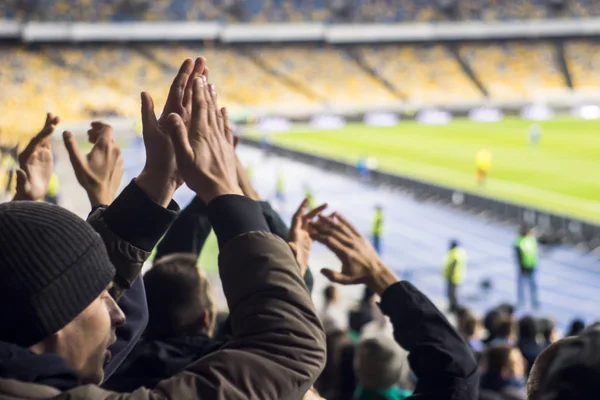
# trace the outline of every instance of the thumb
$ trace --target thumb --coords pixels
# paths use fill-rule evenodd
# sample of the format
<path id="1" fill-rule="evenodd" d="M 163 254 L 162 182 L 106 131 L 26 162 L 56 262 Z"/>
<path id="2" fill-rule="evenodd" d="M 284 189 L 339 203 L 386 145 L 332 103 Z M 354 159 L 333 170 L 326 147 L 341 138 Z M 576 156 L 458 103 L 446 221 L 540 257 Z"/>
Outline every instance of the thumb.
<path id="1" fill-rule="evenodd" d="M 288 242 L 288 244 L 291 250 L 294 255 L 295 258 L 297 258 L 298 253 L 298 249 L 296 243 L 292 242 Z"/>
<path id="2" fill-rule="evenodd" d="M 18 192 L 26 192 L 26 189 L 28 185 L 28 179 L 27 174 L 24 170 L 20 168 L 16 168 L 15 173 L 16 171 L 16 188 Z"/>
<path id="3" fill-rule="evenodd" d="M 71 132 L 67 131 L 63 131 L 63 140 L 70 159 L 72 165 L 76 173 L 77 173 L 85 168 L 84 166 L 85 164 L 83 156 L 80 151 L 76 142 Z"/>
<path id="4" fill-rule="evenodd" d="M 181 116 L 175 113 L 168 114 L 167 122 L 169 126 L 168 130 L 172 141 L 177 163 L 186 162 L 193 163 L 194 154 L 189 142 L 187 130 Z"/>
<path id="5" fill-rule="evenodd" d="M 320 272 L 331 282 L 338 283 L 344 285 L 348 285 L 360 283 L 363 281 L 362 277 L 354 278 L 343 274 L 339 272 L 326 268 L 322 268 Z"/>

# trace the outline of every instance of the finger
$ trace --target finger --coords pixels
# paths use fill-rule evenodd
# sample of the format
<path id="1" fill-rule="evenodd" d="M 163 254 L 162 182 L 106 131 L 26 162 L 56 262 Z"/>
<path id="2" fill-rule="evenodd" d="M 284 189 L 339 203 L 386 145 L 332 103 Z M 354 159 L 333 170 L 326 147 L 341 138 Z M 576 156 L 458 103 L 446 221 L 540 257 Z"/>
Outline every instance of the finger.
<path id="1" fill-rule="evenodd" d="M 325 236 L 329 237 L 333 239 L 338 243 L 346 247 L 352 247 L 352 239 L 344 232 L 337 228 L 339 227 L 329 223 L 320 216 L 316 222 L 311 223 L 311 227 L 312 231 L 316 232 L 320 236 Z M 316 239 L 322 242 L 322 240 Z"/>
<path id="2" fill-rule="evenodd" d="M 194 69 L 194 62 L 190 59 L 186 59 L 182 64 L 178 73 L 174 79 L 170 88 L 165 107 L 165 111 L 168 113 L 181 110 L 184 98 L 184 93 L 188 80 Z"/>
<path id="3" fill-rule="evenodd" d="M 304 198 L 297 210 L 295 212 L 293 216 L 293 220 L 300 220 L 304 214 L 309 202 L 308 198 Z"/>
<path id="4" fill-rule="evenodd" d="M 205 63 L 205 67 L 203 73 L 202 71 L 202 76 L 203 74 L 206 78 L 208 82 L 209 76 L 209 68 Z"/>
<path id="5" fill-rule="evenodd" d="M 214 106 L 217 125 L 219 132 L 226 138 L 227 138 L 226 134 L 225 129 L 224 119 L 222 111 L 219 109 L 218 104 L 218 97 L 216 89 L 214 85 L 210 84 L 210 90 L 212 98 L 212 102 Z"/>
<path id="6" fill-rule="evenodd" d="M 184 93 L 182 103 L 185 108 L 189 107 L 192 100 L 193 86 L 193 82 L 196 77 L 203 75 L 205 69 L 206 63 L 206 59 L 203 57 L 197 57 L 194 63 L 193 69 L 190 75 L 188 76 Z"/>
<path id="7" fill-rule="evenodd" d="M 219 130 L 217 119 L 217 109 L 213 101 L 213 84 L 208 84 L 205 80 L 204 90 L 204 94 L 208 104 L 208 111 L 209 125 L 216 134 L 220 135 L 224 135 L 223 131 Z M 204 76 L 203 79 L 207 79 Z"/>
<path id="8" fill-rule="evenodd" d="M 308 212 L 304 217 L 305 220 L 310 220 L 312 219 L 323 211 L 329 206 L 327 205 L 329 204 L 325 203 Z"/>
<path id="9" fill-rule="evenodd" d="M 334 271 L 327 268 L 322 268 L 321 272 L 328 280 L 332 282 L 337 283 L 344 285 L 350 285 L 355 284 L 364 283 L 365 277 L 362 276 L 358 277 L 352 277 L 345 275 L 340 272 Z"/>
<path id="10" fill-rule="evenodd" d="M 168 130 L 170 134 L 175 154 L 177 166 L 193 164 L 194 155 L 189 140 L 187 130 L 181 116 L 175 113 L 171 113 L 167 119 L 170 129 Z"/>
<path id="11" fill-rule="evenodd" d="M 16 175 L 16 188 L 18 192 L 24 192 L 26 188 L 28 181 L 27 173 L 22 169 L 21 168 L 17 168 L 15 169 Z"/>
<path id="12" fill-rule="evenodd" d="M 63 131 L 63 140 L 70 159 L 72 165 L 76 173 L 77 173 L 85 168 L 85 164 L 84 157 L 81 153 L 75 140 L 72 134 L 68 131 Z"/>
<path id="13" fill-rule="evenodd" d="M 332 214 L 333 217 L 340 221 L 342 225 L 349 229 L 350 231 L 356 235 L 361 236 L 363 236 L 361 234 L 347 219 L 337 212 L 336 212 Z"/>
<path id="14" fill-rule="evenodd" d="M 141 92 L 141 106 L 142 128 L 142 133 L 151 126 L 157 125 L 157 120 L 156 115 L 154 109 L 154 104 L 152 98 L 149 93 L 145 92 Z"/>
<path id="15" fill-rule="evenodd" d="M 208 132 L 208 105 L 204 93 L 204 83 L 203 78 L 199 77 L 194 79 L 192 110 L 192 128 L 190 133 L 190 140 L 200 141 L 200 134 L 206 135 Z"/>
<path id="16" fill-rule="evenodd" d="M 231 127 L 227 109 L 224 106 L 220 111 L 222 118 L 224 126 L 224 133 L 228 143 L 233 144 L 235 148 L 239 142 L 240 138 L 238 137 L 237 136 L 234 140 L 233 131 Z"/>
<path id="17" fill-rule="evenodd" d="M 47 113 L 45 122 L 43 127 L 41 131 L 34 136 L 23 151 L 19 156 L 19 161 L 22 165 L 27 161 L 34 151 L 38 145 L 42 144 L 49 146 L 50 135 L 53 133 L 56 125 L 59 121 L 59 118 L 51 113 Z"/>
<path id="18" fill-rule="evenodd" d="M 349 248 L 345 245 L 339 240 L 331 235 L 327 234 L 318 231 L 315 233 L 311 234 L 311 238 L 323 244 L 327 247 L 337 255 L 345 254 Z"/>

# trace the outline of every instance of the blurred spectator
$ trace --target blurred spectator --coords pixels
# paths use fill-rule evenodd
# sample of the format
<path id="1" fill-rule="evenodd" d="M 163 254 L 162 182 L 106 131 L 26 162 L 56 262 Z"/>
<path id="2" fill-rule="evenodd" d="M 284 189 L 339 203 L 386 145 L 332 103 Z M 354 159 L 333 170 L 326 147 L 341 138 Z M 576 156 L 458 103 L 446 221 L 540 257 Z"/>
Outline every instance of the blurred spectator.
<path id="1" fill-rule="evenodd" d="M 341 373 L 342 369 L 342 352 L 344 347 L 350 343 L 349 339 L 346 333 L 342 331 L 335 331 L 327 334 L 326 340 L 327 352 L 326 366 L 315 384 L 315 387 L 322 396 L 328 399 L 335 397 L 339 389 L 340 382 L 343 377 Z"/>
<path id="2" fill-rule="evenodd" d="M 483 372 L 480 381 L 480 399 L 497 399 L 524 400 L 526 397 L 525 374 L 525 361 L 519 350 L 507 345 L 495 345 L 485 350 L 482 359 L 482 368 Z"/>
<path id="3" fill-rule="evenodd" d="M 544 348 L 557 340 L 557 334 L 554 323 L 551 319 L 547 318 L 540 318 L 537 322 L 539 335 L 542 335 Z"/>
<path id="4" fill-rule="evenodd" d="M 362 331 L 363 327 L 374 319 L 375 309 L 376 294 L 367 287 L 365 287 L 361 301 L 357 306 L 350 310 L 349 315 L 349 326 L 350 330 L 349 332 L 350 336 L 355 342 L 359 340 L 361 331 Z"/>
<path id="5" fill-rule="evenodd" d="M 536 275 L 539 259 L 537 239 L 535 235 L 535 228 L 528 226 L 523 226 L 515 242 L 515 249 L 517 264 L 519 268 L 518 275 L 518 307 L 523 307 L 525 304 L 525 281 L 529 283 L 529 291 L 532 307 L 538 309 L 540 304 L 538 296 Z"/>
<path id="6" fill-rule="evenodd" d="M 220 348 L 225 342 L 211 339 L 214 327 L 215 311 L 209 283 L 201 269 L 196 268 L 197 257 L 193 254 L 176 253 L 161 258 L 144 276 L 149 315 L 149 321 L 143 337 L 111 379 L 104 383 L 104 387 L 121 392 L 129 392 L 141 387 L 154 388 L 159 381 L 174 376 L 194 361 Z"/>
<path id="7" fill-rule="evenodd" d="M 358 383 L 354 396 L 354 400 L 386 399 L 391 400 L 403 400 L 411 395 L 410 368 L 406 352 L 391 338 L 383 336 L 361 340 L 356 347 L 354 367 Z"/>
<path id="8" fill-rule="evenodd" d="M 458 314 L 458 331 L 474 353 L 476 359 L 479 359 L 484 347 L 483 343 L 480 339 L 481 331 L 481 326 L 479 321 L 473 313 L 467 310 L 465 310 Z"/>
<path id="9" fill-rule="evenodd" d="M 323 291 L 324 297 L 324 301 L 323 308 L 320 314 L 321 321 L 323 324 L 326 334 L 346 330 L 348 325 L 344 311 L 339 307 L 340 303 L 340 297 L 338 287 L 329 284 Z M 322 394 L 321 390 L 318 391 Z"/>
<path id="10" fill-rule="evenodd" d="M 566 336 L 576 336 L 580 334 L 585 328 L 585 323 L 583 320 L 579 319 L 574 319 L 571 323 L 571 324 L 567 332 Z"/>
<path id="11" fill-rule="evenodd" d="M 555 360 L 559 350 L 574 342 L 575 338 L 573 337 L 566 337 L 551 344 L 542 351 L 536 359 L 531 369 L 527 383 L 527 396 L 528 400 L 541 400 L 541 387 L 543 379 L 546 377 Z"/>
<path id="12" fill-rule="evenodd" d="M 511 316 L 506 314 L 502 314 L 495 322 L 493 327 L 493 331 L 494 339 L 488 344 L 493 345 L 513 345 L 515 341 L 515 325 L 514 321 Z"/>
<path id="13" fill-rule="evenodd" d="M 457 240 L 451 240 L 449 246 L 449 250 L 444 265 L 443 275 L 446 281 L 449 306 L 449 312 L 457 312 L 459 309 L 458 292 L 458 287 L 464 280 L 466 272 L 466 266 L 467 258 L 466 251 L 462 248 Z"/>
<path id="14" fill-rule="evenodd" d="M 544 348 L 544 346 L 537 343 L 537 328 L 535 320 L 529 316 L 525 316 L 519 320 L 518 326 L 519 334 L 517 345 L 526 361 L 527 361 L 527 374 L 528 376 L 535 360 Z"/>
<path id="15" fill-rule="evenodd" d="M 555 346 L 555 354 L 549 365 L 546 373 L 541 376 L 540 398 L 546 400 L 558 400 L 567 399 L 571 400 L 596 399 L 600 390 L 600 326 L 596 325 L 588 328 L 578 336 L 559 341 L 560 345 Z"/>

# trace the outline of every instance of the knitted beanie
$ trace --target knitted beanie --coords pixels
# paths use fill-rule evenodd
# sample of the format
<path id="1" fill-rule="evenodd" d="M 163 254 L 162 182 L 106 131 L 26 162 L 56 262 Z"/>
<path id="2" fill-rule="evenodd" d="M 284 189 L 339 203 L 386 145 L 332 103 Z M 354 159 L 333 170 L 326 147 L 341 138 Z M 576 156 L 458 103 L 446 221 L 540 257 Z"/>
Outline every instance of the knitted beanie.
<path id="1" fill-rule="evenodd" d="M 57 332 L 70 322 L 98 297 L 115 276 L 115 270 L 110 261 L 103 241 L 89 224 L 74 214 L 61 207 L 40 202 L 18 201 L 0 204 L 0 340 L 26 347 L 33 345 Z"/>

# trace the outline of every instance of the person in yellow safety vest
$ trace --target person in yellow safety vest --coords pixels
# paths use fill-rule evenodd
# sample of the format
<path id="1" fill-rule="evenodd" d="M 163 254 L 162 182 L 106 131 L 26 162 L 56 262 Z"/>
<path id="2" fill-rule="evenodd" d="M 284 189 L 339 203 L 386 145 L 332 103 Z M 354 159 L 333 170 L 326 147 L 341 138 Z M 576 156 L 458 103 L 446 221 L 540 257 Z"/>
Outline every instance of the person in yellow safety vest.
<path id="1" fill-rule="evenodd" d="M 378 254 L 381 254 L 381 239 L 383 228 L 383 208 L 379 205 L 375 207 L 375 211 L 372 228 L 372 242 L 374 247 Z"/>
<path id="2" fill-rule="evenodd" d="M 457 312 L 459 309 L 457 290 L 458 286 L 463 282 L 466 271 L 467 257 L 466 252 L 459 244 L 458 240 L 451 240 L 449 250 L 446 259 L 443 274 L 447 284 L 447 290 L 449 305 L 449 312 Z"/>
<path id="3" fill-rule="evenodd" d="M 277 173 L 276 188 L 276 198 L 281 202 L 283 202 L 285 198 L 285 184 L 284 177 L 282 172 Z"/>
<path id="4" fill-rule="evenodd" d="M 525 304 L 525 281 L 529 281 L 530 295 L 532 305 L 536 310 L 540 306 L 537 287 L 536 276 L 536 272 L 539 258 L 538 249 L 538 244 L 534 229 L 523 225 L 515 242 L 515 248 L 517 263 L 519 268 L 517 281 L 518 297 L 518 307 L 523 307 Z"/>
<path id="5" fill-rule="evenodd" d="M 50 179 L 49 183 L 48 190 L 45 200 L 46 202 L 54 204 L 58 204 L 59 199 L 58 198 L 60 190 L 59 182 L 58 177 L 55 172 L 53 172 Z"/>
<path id="6" fill-rule="evenodd" d="M 490 150 L 486 149 L 482 149 L 477 152 L 476 158 L 476 176 L 477 180 L 480 185 L 484 185 L 486 181 L 487 175 L 492 163 L 492 154 Z"/>

